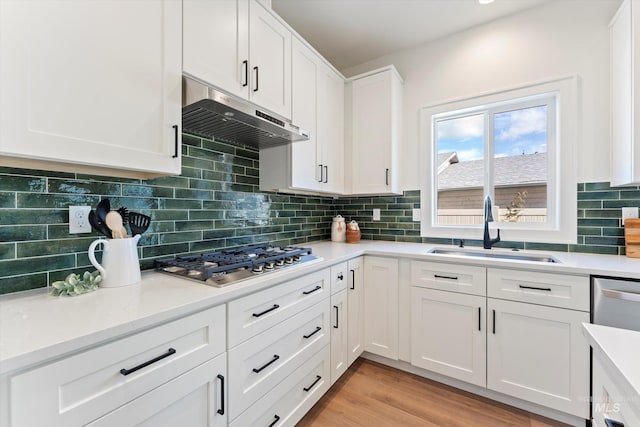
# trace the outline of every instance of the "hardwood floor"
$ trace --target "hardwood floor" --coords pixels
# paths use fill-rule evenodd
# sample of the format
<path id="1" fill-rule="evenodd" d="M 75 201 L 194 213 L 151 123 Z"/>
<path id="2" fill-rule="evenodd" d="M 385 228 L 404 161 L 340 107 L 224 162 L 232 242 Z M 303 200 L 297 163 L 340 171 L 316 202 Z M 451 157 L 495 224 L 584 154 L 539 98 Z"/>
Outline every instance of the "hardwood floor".
<path id="1" fill-rule="evenodd" d="M 359 358 L 330 390 L 296 426 L 301 427 L 348 427 L 445 426 L 449 427 L 468 426 L 497 427 L 503 426 L 558 427 L 566 425 L 545 418 L 408 373 L 367 360 Z"/>

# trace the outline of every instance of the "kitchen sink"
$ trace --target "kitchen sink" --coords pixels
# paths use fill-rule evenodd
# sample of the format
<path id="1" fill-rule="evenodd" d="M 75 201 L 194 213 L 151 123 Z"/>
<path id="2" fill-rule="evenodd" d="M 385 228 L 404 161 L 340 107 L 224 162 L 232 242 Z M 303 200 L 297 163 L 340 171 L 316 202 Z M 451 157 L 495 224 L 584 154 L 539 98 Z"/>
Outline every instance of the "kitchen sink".
<path id="1" fill-rule="evenodd" d="M 553 257 L 548 255 L 521 254 L 516 252 L 509 252 L 511 253 L 486 250 L 487 251 L 471 251 L 463 249 L 450 249 L 434 248 L 428 253 L 462 256 L 466 257 L 489 258 L 507 259 L 511 260 L 528 261 L 547 263 L 560 263 L 560 261 Z"/>

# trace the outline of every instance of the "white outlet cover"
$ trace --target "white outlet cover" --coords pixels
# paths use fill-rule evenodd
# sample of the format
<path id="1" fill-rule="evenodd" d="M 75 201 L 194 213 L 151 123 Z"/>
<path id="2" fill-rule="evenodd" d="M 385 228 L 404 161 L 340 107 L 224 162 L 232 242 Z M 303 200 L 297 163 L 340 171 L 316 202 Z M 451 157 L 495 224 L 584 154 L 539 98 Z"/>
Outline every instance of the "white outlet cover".
<path id="1" fill-rule="evenodd" d="M 421 209 L 419 208 L 413 208 L 412 213 L 412 220 L 415 221 L 420 221 L 421 213 Z"/>
<path id="2" fill-rule="evenodd" d="M 639 211 L 639 207 L 622 207 L 622 223 L 624 226 L 624 220 L 628 218 L 638 218 Z"/>
<path id="3" fill-rule="evenodd" d="M 373 221 L 380 221 L 381 212 L 379 208 L 374 208 L 373 211 Z"/>
<path id="4" fill-rule="evenodd" d="M 69 234 L 92 233 L 92 228 L 89 222 L 88 217 L 89 213 L 91 210 L 91 206 L 69 206 Z"/>

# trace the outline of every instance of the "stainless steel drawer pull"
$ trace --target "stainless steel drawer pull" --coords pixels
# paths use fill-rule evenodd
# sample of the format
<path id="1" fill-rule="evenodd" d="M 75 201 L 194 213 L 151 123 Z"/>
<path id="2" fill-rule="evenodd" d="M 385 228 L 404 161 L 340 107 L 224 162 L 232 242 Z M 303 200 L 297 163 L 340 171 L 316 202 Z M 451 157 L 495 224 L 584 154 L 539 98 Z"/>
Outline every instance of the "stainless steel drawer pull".
<path id="1" fill-rule="evenodd" d="M 167 352 L 155 358 L 141 364 L 130 369 L 121 369 L 120 372 L 122 375 L 126 376 L 148 366 L 176 353 L 176 350 L 173 348 L 168 348 Z"/>
<path id="2" fill-rule="evenodd" d="M 546 291 L 550 292 L 553 290 L 550 288 L 535 287 L 531 286 L 519 285 L 519 288 L 524 289 L 538 290 L 542 291 Z"/>
<path id="3" fill-rule="evenodd" d="M 306 392 L 308 392 L 321 380 L 321 376 L 317 375 L 315 380 L 310 386 L 306 387 L 305 387 L 302 389 Z"/>
<path id="4" fill-rule="evenodd" d="M 273 359 L 261 367 L 259 368 L 253 368 L 253 372 L 258 373 L 260 372 L 275 362 L 281 357 L 277 354 L 273 356 Z"/>
<path id="5" fill-rule="evenodd" d="M 323 288 L 319 285 L 317 285 L 314 289 L 307 291 L 305 291 L 301 292 L 305 295 L 308 295 L 317 291 Z"/>
<path id="6" fill-rule="evenodd" d="M 446 276 L 442 275 L 434 274 L 434 278 L 446 279 L 451 280 L 458 280 L 458 277 L 456 276 Z"/>
<path id="7" fill-rule="evenodd" d="M 253 313 L 253 317 L 260 317 L 270 312 L 279 308 L 280 307 L 278 304 L 274 304 L 272 307 L 260 313 Z"/>
<path id="8" fill-rule="evenodd" d="M 607 289 L 603 289 L 602 292 L 605 296 L 610 298 L 630 301 L 635 302 L 640 302 L 640 293 L 630 292 L 619 291 Z"/>
<path id="9" fill-rule="evenodd" d="M 308 339 L 314 335 L 322 329 L 322 328 L 318 326 L 313 332 L 307 335 L 303 335 L 303 338 Z"/>
<path id="10" fill-rule="evenodd" d="M 272 427 L 276 425 L 280 419 L 281 418 L 277 415 L 274 416 L 274 420 L 271 424 L 270 423 L 268 427 Z"/>

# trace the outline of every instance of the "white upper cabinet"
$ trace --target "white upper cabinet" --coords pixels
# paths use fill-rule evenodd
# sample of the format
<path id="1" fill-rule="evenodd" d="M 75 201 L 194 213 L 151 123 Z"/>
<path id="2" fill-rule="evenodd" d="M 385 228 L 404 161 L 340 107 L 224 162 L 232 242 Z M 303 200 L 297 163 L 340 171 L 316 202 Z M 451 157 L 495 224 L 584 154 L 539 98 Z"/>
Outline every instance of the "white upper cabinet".
<path id="1" fill-rule="evenodd" d="M 232 94 L 248 99 L 260 106 L 286 118 L 291 119 L 291 31 L 256 0 L 220 0 L 212 1 L 184 0 L 184 51 L 183 68 L 184 72 Z"/>
<path id="2" fill-rule="evenodd" d="M 345 159 L 351 170 L 345 181 L 346 192 L 350 194 L 401 194 L 399 182 L 399 158 L 400 154 L 402 94 L 403 81 L 393 65 L 350 78 L 348 86 L 347 105 L 349 113 L 346 137 Z"/>
<path id="3" fill-rule="evenodd" d="M 611 184 L 616 186 L 640 184 L 640 55 L 636 46 L 640 46 L 640 7 L 636 2 L 625 0 L 611 22 L 610 31 L 611 109 L 610 113 L 611 151 Z"/>
<path id="4" fill-rule="evenodd" d="M 193 0 L 183 0 L 183 71 L 220 88 L 232 94 L 247 98 L 249 91 L 248 82 L 249 30 L 249 4 L 247 0 L 208 1 Z"/>
<path id="5" fill-rule="evenodd" d="M 123 176 L 146 176 L 179 174 L 181 170 L 180 148 L 181 138 L 181 72 L 182 36 L 181 3 L 177 1 L 126 2 L 111 0 L 96 2 L 27 1 L 0 1 L 0 165 Z"/>
<path id="6" fill-rule="evenodd" d="M 323 192 L 338 194 L 344 193 L 344 79 L 323 62 L 319 69 L 317 84 L 317 156 L 318 165 L 321 170 L 320 178 Z"/>
<path id="7" fill-rule="evenodd" d="M 288 145 L 271 147 L 260 150 L 260 185 L 262 190 L 269 191 L 275 190 L 284 191 L 341 194 L 344 188 L 344 78 L 326 63 L 323 58 L 295 36 L 292 42 L 292 92 L 292 109 L 291 120 L 294 125 L 310 132 L 310 140 L 295 142 Z"/>

